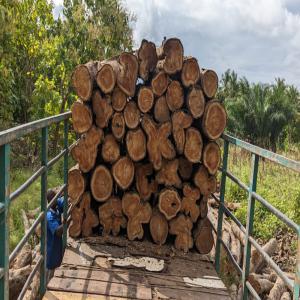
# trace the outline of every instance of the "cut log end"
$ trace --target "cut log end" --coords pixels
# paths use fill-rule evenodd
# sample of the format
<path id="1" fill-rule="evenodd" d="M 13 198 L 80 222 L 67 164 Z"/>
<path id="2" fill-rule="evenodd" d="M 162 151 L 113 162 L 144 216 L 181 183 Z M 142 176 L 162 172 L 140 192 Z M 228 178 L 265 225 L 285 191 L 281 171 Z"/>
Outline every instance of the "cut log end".
<path id="1" fill-rule="evenodd" d="M 182 199 L 181 210 L 185 215 L 189 216 L 192 222 L 195 223 L 200 215 L 200 211 L 199 207 L 196 202 L 199 200 L 200 196 L 200 191 L 198 188 L 194 188 L 189 184 L 184 184 L 183 189 L 184 198 Z"/>
<path id="2" fill-rule="evenodd" d="M 200 77 L 201 81 L 201 85 L 205 95 L 209 98 L 213 98 L 215 95 L 217 91 L 218 85 L 218 77 L 216 73 L 212 70 L 204 70 L 203 72 L 202 70 Z"/>
<path id="3" fill-rule="evenodd" d="M 167 220 L 170 220 L 176 216 L 179 211 L 181 207 L 181 200 L 179 195 L 177 191 L 173 189 L 166 189 L 162 191 L 161 191 L 159 195 L 159 209 L 161 213 L 165 216 Z"/>
<path id="4" fill-rule="evenodd" d="M 77 203 L 84 192 L 85 191 L 86 183 L 85 179 L 81 171 L 80 170 L 79 165 L 77 164 L 69 170 L 68 175 L 68 194 L 70 198 L 70 202 L 73 204 Z"/>
<path id="5" fill-rule="evenodd" d="M 180 40 L 176 38 L 171 38 L 167 40 L 166 40 L 164 44 L 163 45 L 163 54 L 165 58 L 163 66 L 164 71 L 168 74 L 174 74 L 180 71 L 181 71 L 183 64 L 183 52 L 184 52 L 182 44 Z"/>
<path id="6" fill-rule="evenodd" d="M 154 108 L 154 116 L 156 121 L 160 123 L 166 122 L 170 120 L 170 113 L 166 100 L 165 96 L 161 96 L 156 100 Z"/>
<path id="7" fill-rule="evenodd" d="M 195 245 L 200 254 L 208 254 L 211 250 L 213 248 L 214 242 L 212 231 L 212 228 L 210 222 L 207 217 L 206 219 L 200 219 L 197 224 L 197 226 L 193 233 Z"/>
<path id="8" fill-rule="evenodd" d="M 179 160 L 179 170 L 178 168 L 179 174 L 183 180 L 189 180 L 191 177 L 193 170 L 193 164 L 185 158 L 184 157 L 180 157 Z"/>
<path id="9" fill-rule="evenodd" d="M 95 227 L 99 225 L 99 219 L 97 215 L 91 207 L 91 196 L 89 192 L 85 192 L 83 195 L 81 204 L 84 210 L 84 216 L 82 224 L 82 235 L 83 237 L 87 237 L 92 235 L 92 229 Z"/>
<path id="10" fill-rule="evenodd" d="M 159 184 L 163 184 L 166 186 L 173 186 L 179 188 L 180 188 L 182 184 L 180 179 L 177 173 L 179 164 L 178 158 L 174 160 L 170 161 L 165 161 L 161 169 L 157 174 L 156 176 L 156 180 Z"/>
<path id="11" fill-rule="evenodd" d="M 125 122 L 124 117 L 122 113 L 115 113 L 113 116 L 111 126 L 112 132 L 115 137 L 117 140 L 121 140 L 124 137 L 125 133 Z"/>
<path id="12" fill-rule="evenodd" d="M 202 91 L 199 87 L 192 87 L 188 94 L 187 99 L 187 105 L 192 116 L 196 119 L 200 118 L 203 115 L 205 107 L 205 98 Z"/>
<path id="13" fill-rule="evenodd" d="M 168 223 L 165 217 L 162 213 L 161 214 L 157 208 L 153 212 L 150 222 L 150 231 L 152 238 L 155 243 L 159 245 L 163 245 L 166 241 L 168 234 Z"/>
<path id="14" fill-rule="evenodd" d="M 106 162 L 113 163 L 117 161 L 119 159 L 120 155 L 120 149 L 119 145 L 116 140 L 114 136 L 110 134 L 109 134 L 107 135 L 106 135 L 103 143 L 101 152 L 103 160 Z"/>
<path id="15" fill-rule="evenodd" d="M 210 194 L 215 192 L 217 186 L 216 177 L 214 176 L 209 175 L 208 171 L 207 170 L 204 166 L 200 166 L 194 177 L 194 183 L 200 190 L 201 194 L 205 196 L 209 196 Z"/>
<path id="16" fill-rule="evenodd" d="M 127 104 L 124 111 L 124 116 L 125 122 L 128 128 L 133 129 L 134 129 L 139 125 L 140 121 L 140 111 L 134 101 L 131 101 L 127 103 Z"/>
<path id="17" fill-rule="evenodd" d="M 134 165 L 132 161 L 129 157 L 126 156 L 121 158 L 113 165 L 112 170 L 112 174 L 118 186 L 124 190 L 128 188 L 131 184 L 133 180 L 134 176 Z"/>
<path id="18" fill-rule="evenodd" d="M 93 196 L 97 201 L 102 202 L 107 200 L 110 196 L 112 192 L 113 184 L 113 180 L 110 171 L 105 167 L 106 166 L 101 165 L 97 166 L 93 173 L 91 180 L 91 189 Z"/>
<path id="19" fill-rule="evenodd" d="M 209 142 L 209 143 L 205 145 L 203 152 L 203 163 L 204 165 L 207 169 L 209 173 L 213 175 L 217 172 L 220 165 L 221 159 L 221 151 L 219 145 L 215 142 Z"/>
<path id="20" fill-rule="evenodd" d="M 169 85 L 167 89 L 166 98 L 167 103 L 170 110 L 173 111 L 180 109 L 182 107 L 184 100 L 183 89 L 179 81 L 175 81 L 174 79 Z"/>
<path id="21" fill-rule="evenodd" d="M 138 97 L 138 106 L 140 110 L 142 113 L 146 113 L 151 110 L 152 107 L 154 102 L 154 96 L 152 91 L 151 88 L 147 87 L 143 87 L 139 90 Z"/>
<path id="22" fill-rule="evenodd" d="M 151 181 L 147 178 L 153 174 L 153 167 L 151 163 L 147 163 L 149 164 L 137 164 L 135 172 L 136 187 L 139 194 L 142 200 L 148 200 L 151 196 L 151 194 L 156 192 L 158 187 L 156 181 Z"/>
<path id="23" fill-rule="evenodd" d="M 154 76 L 151 82 L 151 87 L 154 94 L 155 95 L 159 97 L 163 95 L 167 89 L 168 85 L 168 77 L 166 73 L 162 71 L 160 71 Z"/>
<path id="24" fill-rule="evenodd" d="M 115 87 L 113 91 L 112 98 L 112 106 L 115 111 L 120 112 L 125 108 L 127 101 L 127 97 L 125 93 L 121 91 L 118 87 Z"/>
<path id="25" fill-rule="evenodd" d="M 182 68 L 181 77 L 182 83 L 185 87 L 189 87 L 194 85 L 198 82 L 200 75 L 200 71 L 197 59 L 193 57 L 188 57 L 184 59 L 183 67 Z"/>
<path id="26" fill-rule="evenodd" d="M 91 127 L 93 122 L 93 120 L 92 113 L 89 107 L 80 101 L 76 101 L 72 106 L 71 109 L 72 115 L 72 119 L 74 131 L 80 134 L 87 132 Z"/>
<path id="27" fill-rule="evenodd" d="M 96 81 L 98 85 L 103 93 L 107 94 L 112 92 L 115 86 L 116 80 L 116 75 L 113 68 L 110 64 L 104 64 L 99 70 L 97 73 L 96 77 Z"/>
<path id="28" fill-rule="evenodd" d="M 110 119 L 113 113 L 113 111 L 112 107 L 110 103 L 110 99 L 107 97 L 103 98 L 99 90 L 95 91 L 95 92 L 92 97 L 92 105 L 93 111 L 96 117 L 95 120 L 97 126 L 101 128 L 103 128 L 107 127 Z"/>
<path id="29" fill-rule="evenodd" d="M 136 162 L 142 160 L 146 155 L 146 138 L 144 132 L 139 128 L 137 129 L 128 131 L 126 137 L 126 143 L 128 154 L 132 160 Z"/>
<path id="30" fill-rule="evenodd" d="M 185 157 L 191 162 L 194 163 L 200 162 L 200 161 L 202 154 L 202 150 L 203 144 L 202 137 L 200 133 L 196 128 L 191 127 L 186 130 L 185 138 L 186 140 L 185 142 L 184 153 Z"/>

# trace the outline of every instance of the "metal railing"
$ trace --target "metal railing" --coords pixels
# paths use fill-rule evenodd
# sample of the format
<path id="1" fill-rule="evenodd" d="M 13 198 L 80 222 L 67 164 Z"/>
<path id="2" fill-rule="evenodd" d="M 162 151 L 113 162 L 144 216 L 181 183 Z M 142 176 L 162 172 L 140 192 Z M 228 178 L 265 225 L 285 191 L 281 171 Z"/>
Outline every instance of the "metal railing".
<path id="1" fill-rule="evenodd" d="M 68 217 L 67 187 L 68 171 L 68 156 L 69 150 L 72 146 L 68 147 L 68 120 L 71 115 L 70 111 L 65 113 L 19 126 L 0 132 L 0 300 L 9 300 L 9 265 L 19 253 L 39 224 L 41 224 L 40 256 L 35 266 L 26 281 L 18 298 L 19 299 L 23 298 L 35 274 L 40 270 L 40 295 L 43 296 L 46 290 L 46 256 L 47 224 L 46 217 L 47 211 L 52 203 L 64 192 L 64 204 L 63 217 L 66 221 Z M 19 138 L 36 131 L 41 131 L 41 167 L 28 179 L 18 188 L 14 192 L 10 193 L 10 143 Z M 9 253 L 9 205 L 19 197 L 32 183 L 36 181 L 41 176 L 41 211 L 36 219 L 10 255 Z M 47 177 L 48 171 L 62 156 L 64 159 L 64 183 L 50 203 L 47 203 Z M 64 121 L 64 149 L 56 156 L 52 160 L 48 161 L 48 127 L 53 124 Z M 67 225 L 64 221 L 63 232 L 63 247 L 66 248 L 67 236 Z"/>
<path id="2" fill-rule="evenodd" d="M 300 273 L 300 225 L 295 223 L 256 192 L 258 171 L 258 167 L 260 158 L 264 158 L 277 164 L 300 173 L 300 162 L 295 161 L 269 151 L 250 144 L 226 134 L 223 134 L 224 145 L 223 154 L 223 163 L 220 169 L 221 174 L 220 197 L 212 196 L 219 203 L 218 220 L 216 233 L 217 235 L 216 247 L 215 264 L 217 272 L 220 273 L 221 243 L 242 279 L 243 295 L 244 300 L 248 299 L 249 293 L 256 299 L 261 299 L 248 280 L 250 267 L 251 249 L 251 245 L 258 251 L 270 266 L 284 282 L 293 293 L 293 299 L 299 299 Z M 290 280 L 287 276 L 267 253 L 263 249 L 252 236 L 254 219 L 255 201 L 260 202 L 264 207 L 297 233 L 298 237 L 298 244 L 296 270 L 294 281 Z M 246 229 L 228 208 L 224 205 L 225 195 L 226 179 L 227 177 L 241 188 L 248 193 L 248 203 Z M 245 243 L 243 265 L 241 268 L 222 239 L 222 233 L 223 217 L 224 213 L 234 221 L 244 234 L 245 238 Z M 228 171 L 228 165 L 229 145 L 231 144 L 235 145 L 251 153 L 252 158 L 251 163 L 251 173 L 249 186 L 244 183 Z"/>

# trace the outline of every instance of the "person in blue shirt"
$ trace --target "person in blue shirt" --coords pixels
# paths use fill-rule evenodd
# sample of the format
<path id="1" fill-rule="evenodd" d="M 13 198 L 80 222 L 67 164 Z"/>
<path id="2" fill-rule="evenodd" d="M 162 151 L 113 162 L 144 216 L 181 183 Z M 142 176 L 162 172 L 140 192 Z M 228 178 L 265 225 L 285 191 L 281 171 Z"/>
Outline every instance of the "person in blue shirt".
<path id="1" fill-rule="evenodd" d="M 53 277 L 55 268 L 59 267 L 61 264 L 63 256 L 63 247 L 62 243 L 63 227 L 62 216 L 64 203 L 64 199 L 65 198 L 61 197 L 56 200 L 51 207 L 47 212 L 47 279 L 48 281 Z M 49 189 L 47 192 L 47 199 L 48 203 L 53 199 L 56 194 L 55 189 Z"/>

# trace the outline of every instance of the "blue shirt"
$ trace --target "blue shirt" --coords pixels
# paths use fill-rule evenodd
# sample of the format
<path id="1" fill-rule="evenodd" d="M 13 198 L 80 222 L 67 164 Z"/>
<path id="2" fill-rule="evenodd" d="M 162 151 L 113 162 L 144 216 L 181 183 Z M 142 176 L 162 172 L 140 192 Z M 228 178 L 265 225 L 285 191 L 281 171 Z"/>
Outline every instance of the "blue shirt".
<path id="1" fill-rule="evenodd" d="M 61 216 L 63 212 L 63 206 L 64 198 L 60 197 L 57 201 L 57 210 L 51 209 L 47 212 L 47 269 L 54 269 L 60 266 L 63 256 L 62 237 L 57 236 L 55 232 L 62 223 L 61 220 Z"/>

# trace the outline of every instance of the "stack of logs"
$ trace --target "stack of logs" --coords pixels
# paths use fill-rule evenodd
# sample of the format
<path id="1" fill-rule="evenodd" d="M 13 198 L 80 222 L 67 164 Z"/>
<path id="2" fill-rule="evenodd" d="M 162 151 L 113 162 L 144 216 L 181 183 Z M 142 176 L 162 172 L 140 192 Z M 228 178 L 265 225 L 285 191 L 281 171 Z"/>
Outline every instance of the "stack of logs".
<path id="1" fill-rule="evenodd" d="M 101 225 L 103 235 L 111 234 L 115 236 L 126 229 L 128 240 L 143 239 L 145 227 L 148 227 L 153 241 L 159 245 L 164 244 L 169 236 L 174 236 L 176 248 L 186 252 L 195 245 L 200 253 L 208 253 L 213 245 L 212 229 L 207 217 L 207 197 L 216 190 L 217 183 L 215 175 L 220 164 L 220 147 L 216 141 L 224 131 L 227 116 L 223 105 L 214 98 L 218 88 L 218 77 L 213 70 L 201 69 L 196 58 L 184 56 L 184 51 L 181 41 L 175 37 L 164 41 L 158 49 L 153 42 L 143 40 L 139 49 L 135 52 L 123 52 L 119 56 L 101 62 L 93 61 L 76 67 L 72 76 L 72 83 L 79 98 L 71 107 L 74 131 L 80 135 L 80 139 L 72 150 L 71 155 L 77 163 L 69 172 L 68 186 L 69 196 L 74 205 L 69 233 L 72 237 L 89 236 L 93 234 L 93 229 Z"/>

